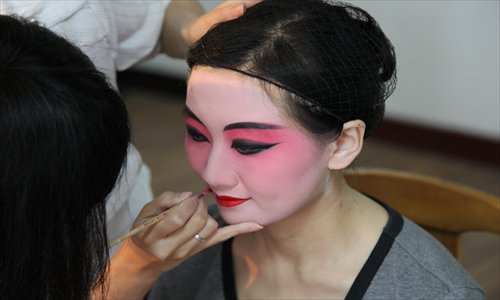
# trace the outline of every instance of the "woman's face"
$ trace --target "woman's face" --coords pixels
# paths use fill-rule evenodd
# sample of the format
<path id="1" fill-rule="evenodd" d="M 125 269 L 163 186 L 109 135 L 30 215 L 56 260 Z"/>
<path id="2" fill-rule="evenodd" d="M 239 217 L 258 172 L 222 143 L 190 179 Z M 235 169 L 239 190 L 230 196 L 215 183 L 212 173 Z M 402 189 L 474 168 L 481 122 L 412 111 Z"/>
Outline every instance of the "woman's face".
<path id="1" fill-rule="evenodd" d="M 328 178 L 328 162 L 329 156 L 325 146 L 321 146 L 289 121 L 271 101 L 255 79 L 230 70 L 198 67 L 192 71 L 188 84 L 185 118 L 187 129 L 185 140 L 185 148 L 188 160 L 192 168 L 214 192 L 222 216 L 227 223 L 232 224 L 247 221 L 253 221 L 263 225 L 268 225 L 284 219 L 298 210 L 311 200 L 320 196 Z"/>

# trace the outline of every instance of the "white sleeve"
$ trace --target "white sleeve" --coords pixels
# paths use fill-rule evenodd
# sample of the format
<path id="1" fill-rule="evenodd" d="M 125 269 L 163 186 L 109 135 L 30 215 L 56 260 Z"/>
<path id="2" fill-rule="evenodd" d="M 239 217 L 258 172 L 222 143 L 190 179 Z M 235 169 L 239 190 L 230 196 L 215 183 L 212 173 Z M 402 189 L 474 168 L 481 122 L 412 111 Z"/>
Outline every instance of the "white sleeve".
<path id="1" fill-rule="evenodd" d="M 33 19 L 67 39 L 80 48 L 94 63 L 99 70 L 105 73 L 112 84 L 116 87 L 116 71 L 124 70 L 146 58 L 150 57 L 159 51 L 159 38 L 163 22 L 164 12 L 170 1 L 151 0 L 139 1 L 107 0 L 96 1 L 78 0 L 52 1 L 28 0 L 0 0 L 0 14 L 16 14 L 28 19 Z"/>
<path id="2" fill-rule="evenodd" d="M 162 28 L 165 10 L 170 1 L 114 1 L 98 2 L 91 2 L 91 6 L 108 30 L 107 31 L 113 34 L 109 36 L 110 42 L 114 47 L 114 57 L 116 68 L 120 71 L 128 68 L 146 58 L 158 53 L 160 47 L 159 39 Z M 108 10 L 111 9 L 111 14 Z"/>

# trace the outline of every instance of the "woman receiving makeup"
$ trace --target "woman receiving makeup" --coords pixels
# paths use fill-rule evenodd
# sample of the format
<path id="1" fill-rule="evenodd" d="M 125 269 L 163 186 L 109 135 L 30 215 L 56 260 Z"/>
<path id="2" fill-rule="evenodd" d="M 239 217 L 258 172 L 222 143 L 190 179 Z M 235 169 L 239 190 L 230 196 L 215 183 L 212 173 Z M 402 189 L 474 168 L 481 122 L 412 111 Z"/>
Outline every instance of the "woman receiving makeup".
<path id="1" fill-rule="evenodd" d="M 362 149 L 363 141 L 380 125 L 384 112 L 384 103 L 394 89 L 396 80 L 396 61 L 393 47 L 374 19 L 365 11 L 350 4 L 300 0 L 275 0 L 262 2 L 248 9 L 244 16 L 214 27 L 189 50 L 188 61 L 191 70 L 184 113 L 187 131 L 185 142 L 187 157 L 192 168 L 213 192 L 217 205 L 211 208 L 211 215 L 223 224 L 255 222 L 263 226 L 262 230 L 244 234 L 204 250 L 160 277 L 149 293 L 150 299 L 374 299 L 482 299 L 484 295 L 480 288 L 445 249 L 425 231 L 377 199 L 351 189 L 343 178 L 342 171 L 350 166 Z"/>

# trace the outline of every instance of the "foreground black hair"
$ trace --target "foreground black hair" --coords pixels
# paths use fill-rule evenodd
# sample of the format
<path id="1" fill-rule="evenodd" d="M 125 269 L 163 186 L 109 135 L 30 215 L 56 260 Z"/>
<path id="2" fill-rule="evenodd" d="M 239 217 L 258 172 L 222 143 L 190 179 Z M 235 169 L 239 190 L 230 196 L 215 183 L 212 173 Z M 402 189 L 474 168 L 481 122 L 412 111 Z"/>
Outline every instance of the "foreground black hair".
<path id="1" fill-rule="evenodd" d="M 336 138 L 342 129 L 343 123 L 356 119 L 362 119 L 366 124 L 366 136 L 370 135 L 379 125 L 383 117 L 385 107 L 384 102 L 394 90 L 396 79 L 395 73 L 396 63 L 393 47 L 376 22 L 368 13 L 357 7 L 345 3 L 314 0 L 268 0 L 251 7 L 240 18 L 217 25 L 213 28 L 188 51 L 188 64 L 191 69 L 197 66 L 206 66 L 233 70 L 259 79 L 264 83 L 280 87 L 285 97 L 284 109 L 297 123 L 322 140 Z"/>
<path id="2" fill-rule="evenodd" d="M 105 202 L 117 179 L 125 159 L 130 138 L 129 121 L 125 106 L 121 98 L 108 84 L 103 74 L 97 71 L 89 59 L 78 49 L 62 38 L 33 22 L 28 22 L 17 17 L 0 16 L 0 142 L 0 235 L 2 239 L 0 250 L 0 299 L 89 299 L 92 288 L 103 284 L 108 256 L 106 228 Z"/>

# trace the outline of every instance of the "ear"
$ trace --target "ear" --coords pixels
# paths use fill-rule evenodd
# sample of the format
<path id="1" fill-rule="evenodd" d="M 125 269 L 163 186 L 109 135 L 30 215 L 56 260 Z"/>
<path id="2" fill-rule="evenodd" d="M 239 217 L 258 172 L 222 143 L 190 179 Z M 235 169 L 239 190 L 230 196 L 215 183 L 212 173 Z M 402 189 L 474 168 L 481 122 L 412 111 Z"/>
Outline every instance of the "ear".
<path id="1" fill-rule="evenodd" d="M 364 122 L 360 120 L 355 120 L 344 123 L 342 133 L 330 146 L 331 150 L 330 159 L 328 163 L 329 170 L 340 170 L 345 168 L 351 164 L 361 151 L 363 144 L 363 139 L 366 126 Z"/>

